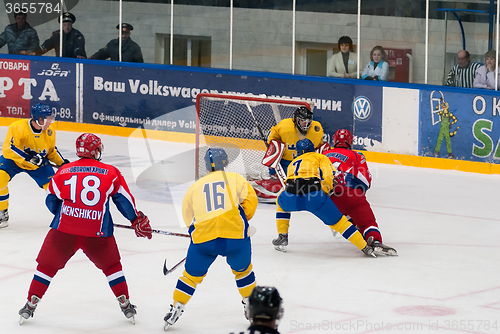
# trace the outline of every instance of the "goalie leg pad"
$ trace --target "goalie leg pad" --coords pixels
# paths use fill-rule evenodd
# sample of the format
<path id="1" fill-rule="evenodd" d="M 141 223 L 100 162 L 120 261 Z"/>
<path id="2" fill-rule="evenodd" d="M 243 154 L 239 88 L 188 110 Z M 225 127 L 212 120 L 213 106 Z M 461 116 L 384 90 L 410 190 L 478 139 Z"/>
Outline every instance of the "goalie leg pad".
<path id="1" fill-rule="evenodd" d="M 277 197 L 282 187 L 281 182 L 277 179 L 270 179 L 268 180 L 255 180 L 249 181 L 256 193 L 260 202 L 271 203 L 275 203 Z"/>
<path id="2" fill-rule="evenodd" d="M 283 155 L 285 147 L 285 143 L 273 139 L 270 143 L 262 161 L 262 164 L 268 167 L 275 169 L 277 165 L 281 159 Z"/>

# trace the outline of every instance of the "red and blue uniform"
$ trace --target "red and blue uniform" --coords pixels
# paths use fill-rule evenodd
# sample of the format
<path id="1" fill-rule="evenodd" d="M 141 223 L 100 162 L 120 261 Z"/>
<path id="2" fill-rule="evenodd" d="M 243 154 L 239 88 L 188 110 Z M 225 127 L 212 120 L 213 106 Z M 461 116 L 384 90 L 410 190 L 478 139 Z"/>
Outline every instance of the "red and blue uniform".
<path id="1" fill-rule="evenodd" d="M 366 241 L 372 235 L 376 241 L 382 242 L 382 237 L 372 210 L 365 196 L 366 192 L 371 186 L 372 177 L 363 154 L 346 148 L 334 148 L 322 153 L 328 157 L 338 172 L 336 174 L 335 179 L 337 183 L 334 188 L 334 192 L 331 196 L 332 201 L 334 202 L 342 214 L 349 215 L 362 234 Z"/>
<path id="2" fill-rule="evenodd" d="M 46 205 L 54 215 L 51 225 L 37 258 L 38 265 L 28 293 L 28 299 L 35 295 L 42 299 L 52 279 L 60 269 L 64 268 L 69 259 L 80 249 L 84 252 L 91 261 L 106 275 L 109 285 L 116 297 L 124 295 L 129 299 L 128 288 L 122 269 L 119 251 L 113 233 L 113 221 L 108 207 L 111 198 L 120 212 L 130 221 L 134 220 L 137 216 L 134 198 L 130 192 L 125 180 L 118 169 L 113 166 L 103 163 L 91 158 L 82 158 L 77 161 L 66 164 L 58 170 L 52 179 L 47 190 Z"/>
<path id="3" fill-rule="evenodd" d="M 136 218 L 137 214 L 135 207 L 135 201 L 122 175 L 116 167 L 102 163 L 93 159 L 81 159 L 75 162 L 64 165 L 55 175 L 49 185 L 46 206 L 55 215 L 50 226 L 62 232 L 91 237 L 108 237 L 113 235 L 113 222 L 109 208 L 109 199 L 111 198 L 121 213 L 130 221 Z"/>

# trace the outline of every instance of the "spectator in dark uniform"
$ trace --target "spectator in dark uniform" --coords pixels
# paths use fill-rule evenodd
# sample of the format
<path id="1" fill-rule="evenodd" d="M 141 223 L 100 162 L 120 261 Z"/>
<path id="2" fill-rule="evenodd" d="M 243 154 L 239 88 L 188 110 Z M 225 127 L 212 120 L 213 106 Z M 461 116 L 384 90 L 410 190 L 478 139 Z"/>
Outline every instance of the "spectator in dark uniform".
<path id="1" fill-rule="evenodd" d="M 26 21 L 27 15 L 26 13 L 16 12 L 14 16 L 16 22 L 7 26 L 2 34 L 0 34 L 0 48 L 7 44 L 9 54 L 26 54 L 32 52 L 39 47 L 39 39 L 36 30 L 29 25 Z"/>
<path id="2" fill-rule="evenodd" d="M 126 23 L 122 24 L 121 34 L 122 46 L 121 50 L 122 54 L 122 62 L 137 62 L 142 63 L 144 62 L 141 49 L 139 45 L 133 41 L 130 37 L 130 31 L 133 30 L 133 25 Z M 119 43 L 118 38 L 116 38 L 107 43 L 105 47 L 100 49 L 100 50 L 90 57 L 90 59 L 94 59 L 105 60 L 109 58 L 114 61 L 119 61 Z M 115 27 L 119 30 L 119 24 Z"/>
<path id="3" fill-rule="evenodd" d="M 86 58 L 85 45 L 85 40 L 83 34 L 79 31 L 73 28 L 72 24 L 76 21 L 76 17 L 71 13 L 67 12 L 63 14 L 63 45 L 62 56 L 59 49 L 60 41 L 60 30 L 54 31 L 49 39 L 45 40 L 44 43 L 31 55 L 42 55 L 55 48 L 56 56 L 72 58 Z"/>

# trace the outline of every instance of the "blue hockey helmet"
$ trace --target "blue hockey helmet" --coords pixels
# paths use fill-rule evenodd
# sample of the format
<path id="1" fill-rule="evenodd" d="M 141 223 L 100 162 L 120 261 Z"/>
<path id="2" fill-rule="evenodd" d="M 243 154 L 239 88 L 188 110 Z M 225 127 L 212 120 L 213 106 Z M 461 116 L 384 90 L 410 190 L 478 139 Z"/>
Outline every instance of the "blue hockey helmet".
<path id="1" fill-rule="evenodd" d="M 36 121 L 37 121 L 41 118 L 45 120 L 48 117 L 52 117 L 50 118 L 54 119 L 55 113 L 52 109 L 52 108 L 45 104 L 39 103 L 35 104 L 37 105 L 32 106 L 31 111 L 31 118 Z"/>
<path id="2" fill-rule="evenodd" d="M 220 148 L 209 148 L 206 153 L 204 158 L 206 165 L 207 170 L 211 172 L 213 171 L 222 170 L 228 165 L 228 156 L 226 152 L 222 149 Z"/>
<path id="3" fill-rule="evenodd" d="M 298 141 L 297 140 L 296 147 L 297 157 L 305 153 L 312 152 L 316 151 L 314 145 L 310 139 L 306 138 Z"/>
<path id="4" fill-rule="evenodd" d="M 282 299 L 276 288 L 264 286 L 256 286 L 253 290 L 248 299 L 248 303 L 246 311 L 248 319 L 254 320 L 259 319 L 268 321 L 273 320 L 280 320 L 283 315 Z"/>

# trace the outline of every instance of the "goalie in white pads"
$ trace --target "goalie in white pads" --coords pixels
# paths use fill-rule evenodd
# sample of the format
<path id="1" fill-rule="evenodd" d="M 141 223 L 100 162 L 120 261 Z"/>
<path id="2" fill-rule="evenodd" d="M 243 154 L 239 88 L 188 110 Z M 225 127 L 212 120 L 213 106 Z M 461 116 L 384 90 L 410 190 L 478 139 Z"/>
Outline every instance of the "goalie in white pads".
<path id="1" fill-rule="evenodd" d="M 290 163 L 297 155 L 295 145 L 299 140 L 307 138 L 312 142 L 317 151 L 323 150 L 323 146 L 329 147 L 327 143 L 323 143 L 323 136 L 324 132 L 321 124 L 317 121 L 313 121 L 313 111 L 303 106 L 298 108 L 294 111 L 293 118 L 284 119 L 275 126 L 271 128 L 266 139 L 269 145 L 262 163 L 270 168 L 271 179 L 267 180 L 257 180 L 252 182 L 260 201 L 274 202 L 275 199 L 282 187 L 282 183 L 286 177 L 285 173 Z M 278 175 L 275 169 L 279 163 L 283 171 L 285 171 L 283 175 Z"/>

